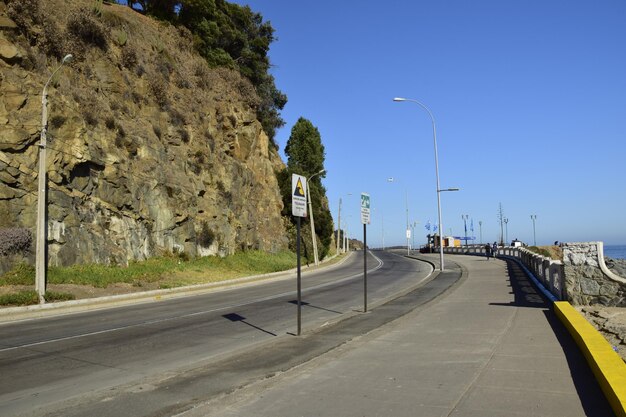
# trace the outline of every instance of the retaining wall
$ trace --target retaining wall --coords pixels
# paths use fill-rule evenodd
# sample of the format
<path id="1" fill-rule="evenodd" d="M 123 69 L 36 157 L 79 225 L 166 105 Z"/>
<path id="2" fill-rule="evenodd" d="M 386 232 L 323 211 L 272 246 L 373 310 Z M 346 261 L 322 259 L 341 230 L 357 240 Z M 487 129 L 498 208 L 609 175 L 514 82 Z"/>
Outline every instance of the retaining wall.
<path id="1" fill-rule="evenodd" d="M 530 251 L 522 247 L 512 247 L 507 246 L 498 248 L 497 256 L 505 256 L 515 258 L 521 262 L 544 286 L 550 292 L 559 300 L 566 300 L 565 289 L 564 267 L 563 262 L 548 258 Z M 444 248 L 444 253 L 457 254 L 480 255 L 485 255 L 485 250 L 484 245 L 470 245 L 466 247 L 460 247 Z"/>
<path id="2" fill-rule="evenodd" d="M 585 242 L 581 243 L 563 243 L 564 270 L 566 278 L 565 283 L 567 290 L 567 300 L 576 305 L 587 305 L 600 304 L 608 306 L 626 307 L 626 279 L 609 270 L 605 263 L 603 248 L 603 242 Z"/>
<path id="3" fill-rule="evenodd" d="M 626 307 L 626 278 L 621 277 L 609 270 L 604 261 L 603 248 L 603 242 L 582 242 L 578 243 L 562 243 L 564 261 L 553 260 L 520 247 L 500 247 L 496 255 L 516 258 L 559 300 L 565 300 L 575 305 L 588 305 L 599 304 L 610 306 Z M 485 248 L 481 245 L 471 245 L 467 247 L 445 248 L 443 252 L 453 254 L 485 255 Z"/>

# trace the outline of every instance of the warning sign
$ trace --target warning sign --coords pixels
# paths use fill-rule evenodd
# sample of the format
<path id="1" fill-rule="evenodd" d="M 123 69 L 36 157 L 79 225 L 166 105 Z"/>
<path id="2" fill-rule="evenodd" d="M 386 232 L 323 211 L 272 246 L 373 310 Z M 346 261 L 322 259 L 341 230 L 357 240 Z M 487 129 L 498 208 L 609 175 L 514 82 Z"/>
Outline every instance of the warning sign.
<path id="1" fill-rule="evenodd" d="M 305 177 L 297 174 L 292 174 L 292 215 L 298 217 L 307 217 L 306 194 L 306 187 L 307 185 Z"/>

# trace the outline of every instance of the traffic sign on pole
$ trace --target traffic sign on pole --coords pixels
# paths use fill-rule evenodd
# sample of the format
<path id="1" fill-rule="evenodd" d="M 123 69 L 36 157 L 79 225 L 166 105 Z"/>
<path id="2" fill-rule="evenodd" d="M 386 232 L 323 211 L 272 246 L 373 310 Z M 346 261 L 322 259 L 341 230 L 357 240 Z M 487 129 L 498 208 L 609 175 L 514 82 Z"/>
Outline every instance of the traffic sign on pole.
<path id="1" fill-rule="evenodd" d="M 297 174 L 292 174 L 292 215 L 296 217 L 306 217 L 307 215 L 306 192 L 307 182 L 305 177 Z"/>
<path id="2" fill-rule="evenodd" d="M 361 223 L 365 225 L 366 224 L 370 224 L 370 195 L 366 193 L 361 193 Z"/>
<path id="3" fill-rule="evenodd" d="M 307 190 L 306 191 L 307 182 L 305 177 L 297 174 L 292 174 L 292 215 L 297 217 L 297 232 L 296 243 L 297 265 L 297 335 L 300 336 L 301 332 L 301 308 L 302 304 L 301 295 L 301 260 L 300 256 L 301 230 L 301 217 L 307 217 L 307 206 L 306 202 Z"/>

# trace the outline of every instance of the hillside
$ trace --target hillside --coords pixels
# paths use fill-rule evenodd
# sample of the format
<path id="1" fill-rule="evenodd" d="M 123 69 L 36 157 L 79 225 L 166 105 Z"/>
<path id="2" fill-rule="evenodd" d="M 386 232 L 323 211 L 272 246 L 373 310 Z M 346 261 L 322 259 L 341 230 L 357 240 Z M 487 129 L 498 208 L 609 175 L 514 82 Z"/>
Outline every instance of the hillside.
<path id="1" fill-rule="evenodd" d="M 190 255 L 227 254 L 244 249 L 278 250 L 287 247 L 286 231 L 281 218 L 282 201 L 274 172 L 285 167 L 253 111 L 259 100 L 252 85 L 235 71 L 224 68 L 212 69 L 194 51 L 190 31 L 159 22 L 119 5 L 100 5 L 89 0 L 25 0 L 17 6 L 0 2 L 0 180 L 0 228 L 24 227 L 34 234 L 36 223 L 38 148 L 41 125 L 41 94 L 43 86 L 64 55 L 70 52 L 76 58 L 60 70 L 49 86 L 48 148 L 47 167 L 49 184 L 48 201 L 49 261 L 52 266 L 79 263 L 126 263 L 173 251 L 183 251 Z"/>

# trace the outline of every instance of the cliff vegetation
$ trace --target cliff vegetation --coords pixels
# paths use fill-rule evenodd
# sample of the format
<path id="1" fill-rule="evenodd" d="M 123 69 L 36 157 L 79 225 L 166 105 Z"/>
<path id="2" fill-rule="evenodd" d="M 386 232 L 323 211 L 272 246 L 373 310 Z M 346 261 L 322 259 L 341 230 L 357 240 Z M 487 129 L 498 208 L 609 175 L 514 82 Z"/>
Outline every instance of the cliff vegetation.
<path id="1" fill-rule="evenodd" d="M 174 13 L 157 20 L 122 5 L 90 0 L 11 0 L 0 5 L 0 229 L 26 230 L 34 234 L 36 223 L 38 145 L 41 128 L 41 95 L 43 86 L 68 52 L 75 57 L 52 78 L 48 90 L 48 255 L 51 266 L 95 263 L 122 264 L 172 252 L 185 253 L 192 257 L 256 249 L 277 252 L 288 247 L 287 226 L 280 213 L 284 206 L 275 173 L 285 168 L 271 139 L 275 129 L 283 124 L 279 113 L 287 98 L 275 88 L 266 53 L 273 38 L 273 29 L 248 8 L 217 1 L 172 2 Z M 33 256 L 19 250 L 0 260 L 0 272 L 18 258 Z M 142 10 L 147 13 L 153 10 L 146 0 Z"/>

